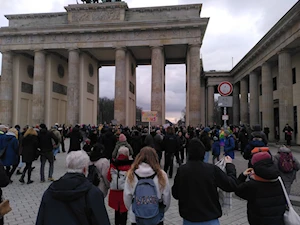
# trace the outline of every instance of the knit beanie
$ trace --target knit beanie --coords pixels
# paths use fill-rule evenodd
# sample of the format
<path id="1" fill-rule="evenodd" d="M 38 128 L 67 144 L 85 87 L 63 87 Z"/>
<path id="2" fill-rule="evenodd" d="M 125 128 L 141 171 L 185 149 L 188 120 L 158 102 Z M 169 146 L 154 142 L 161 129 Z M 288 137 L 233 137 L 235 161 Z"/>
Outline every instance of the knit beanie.
<path id="1" fill-rule="evenodd" d="M 124 134 L 120 134 L 119 139 L 120 142 L 124 142 L 128 140 L 127 139 L 125 135 Z"/>
<path id="2" fill-rule="evenodd" d="M 258 162 L 266 159 L 271 159 L 271 155 L 267 152 L 258 152 L 260 153 L 255 153 L 252 157 L 251 164 L 253 165 Z"/>
<path id="3" fill-rule="evenodd" d="M 209 133 L 210 132 L 210 128 L 209 127 L 205 127 L 204 130 L 205 132 Z"/>

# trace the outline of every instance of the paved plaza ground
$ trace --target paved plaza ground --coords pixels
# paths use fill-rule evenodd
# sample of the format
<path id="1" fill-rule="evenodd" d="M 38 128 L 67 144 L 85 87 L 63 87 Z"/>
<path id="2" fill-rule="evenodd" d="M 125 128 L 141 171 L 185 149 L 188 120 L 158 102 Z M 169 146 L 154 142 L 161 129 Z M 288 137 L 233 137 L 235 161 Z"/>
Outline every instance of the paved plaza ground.
<path id="1" fill-rule="evenodd" d="M 44 192 L 50 184 L 50 182 L 40 183 L 39 173 L 40 163 L 41 162 L 37 161 L 33 164 L 36 168 L 33 172 L 32 178 L 35 182 L 32 185 L 22 184 L 18 181 L 19 176 L 13 175 L 12 179 L 14 182 L 6 188 L 3 188 L 3 196 L 10 200 L 13 211 L 8 214 L 5 218 L 5 225 L 30 225 L 35 224 L 37 214 L 41 199 Z M 228 215 L 224 215 L 220 220 L 222 225 L 248 225 L 246 214 L 246 202 L 234 196 L 233 203 L 233 207 L 231 211 Z M 178 209 L 178 204 L 176 200 L 172 199 L 170 208 L 165 216 L 165 225 L 182 225 L 182 219 L 179 214 Z M 65 173 L 65 161 L 66 153 L 61 153 L 57 155 L 57 160 L 55 161 L 54 178 L 57 179 Z M 236 158 L 234 162 L 237 168 L 238 174 L 246 169 L 247 163 L 241 156 L 239 152 L 236 152 Z M 297 174 L 297 179 L 293 185 L 291 194 L 293 195 L 300 196 L 300 173 Z M 294 154 L 297 159 L 300 160 L 300 147 L 293 147 Z M 111 224 L 114 224 L 114 212 L 111 208 L 107 207 L 108 212 L 111 220 Z M 276 146 L 271 147 L 272 153 L 276 153 Z M 295 207 L 296 211 L 300 214 L 300 207 Z M 173 179 L 170 179 L 171 186 L 173 183 Z M 46 174 L 48 173 L 48 167 L 46 167 Z M 67 140 L 66 145 L 68 145 Z"/>

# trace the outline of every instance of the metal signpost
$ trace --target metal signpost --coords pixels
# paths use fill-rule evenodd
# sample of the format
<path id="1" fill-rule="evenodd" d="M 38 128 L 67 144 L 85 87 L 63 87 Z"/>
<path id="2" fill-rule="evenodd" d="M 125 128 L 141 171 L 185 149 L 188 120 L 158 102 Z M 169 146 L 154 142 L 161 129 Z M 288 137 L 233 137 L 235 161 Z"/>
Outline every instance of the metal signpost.
<path id="1" fill-rule="evenodd" d="M 218 91 L 221 96 L 218 99 L 218 106 L 223 107 L 224 107 L 224 115 L 222 116 L 222 120 L 224 120 L 224 129 L 228 128 L 227 127 L 227 121 L 229 120 L 229 116 L 227 114 L 227 107 L 232 107 L 233 105 L 233 100 L 231 96 L 228 96 L 232 93 L 233 89 L 233 85 L 229 82 L 226 81 L 222 82 L 221 82 L 218 87 Z"/>

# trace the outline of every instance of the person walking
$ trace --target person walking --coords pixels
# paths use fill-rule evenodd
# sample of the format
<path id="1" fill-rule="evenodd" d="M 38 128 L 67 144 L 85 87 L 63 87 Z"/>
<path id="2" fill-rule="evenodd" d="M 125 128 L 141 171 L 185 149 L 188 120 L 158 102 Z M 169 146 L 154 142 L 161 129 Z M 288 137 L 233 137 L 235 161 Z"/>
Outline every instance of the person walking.
<path id="1" fill-rule="evenodd" d="M 54 160 L 56 160 L 56 156 L 60 151 L 60 144 L 62 140 L 62 138 L 57 126 L 53 126 L 51 130 L 49 131 L 51 132 L 55 135 L 57 140 L 58 140 L 58 144 L 55 144 L 55 143 L 54 139 L 52 142 L 53 146 L 53 150 Z"/>
<path id="2" fill-rule="evenodd" d="M 176 136 L 174 132 L 174 128 L 173 127 L 169 127 L 168 126 L 166 135 L 163 140 L 163 149 L 165 152 L 165 159 L 164 170 L 167 174 L 169 170 L 169 178 L 172 178 L 173 174 L 173 166 L 174 156 L 179 150 L 179 143 Z"/>
<path id="3" fill-rule="evenodd" d="M 213 157 L 212 162 L 214 165 L 215 163 L 216 158 L 218 162 L 220 159 L 220 145 L 219 141 L 218 136 L 214 136 L 213 139 L 214 142 L 212 148 L 212 153 Z"/>
<path id="4" fill-rule="evenodd" d="M 107 175 L 109 170 L 110 164 L 107 158 L 105 158 L 105 150 L 104 146 L 98 143 L 96 143 L 92 149 L 92 150 L 90 153 L 90 158 L 91 164 L 95 165 L 98 171 L 99 177 L 100 177 L 100 181 L 98 187 L 102 192 L 104 196 L 104 198 L 107 196 L 110 185 L 110 183 L 107 178 Z"/>
<path id="5" fill-rule="evenodd" d="M 7 175 L 9 178 L 11 184 L 13 182 L 11 178 L 18 166 L 19 162 L 19 150 L 18 135 L 18 131 L 14 128 L 10 128 L 6 134 L 5 138 L 3 141 L 3 145 L 6 149 L 6 150 L 2 159 L 1 158 L 2 163 L 5 167 Z"/>
<path id="6" fill-rule="evenodd" d="M 3 195 L 2 190 L 1 188 L 6 187 L 10 182 L 10 181 L 9 177 L 8 177 L 3 165 L 2 164 L 1 160 L 0 162 L 0 203 L 4 202 L 3 201 Z M 0 215 L 0 225 L 4 225 L 4 217 Z"/>
<path id="7" fill-rule="evenodd" d="M 130 153 L 128 148 L 122 145 L 118 150 L 117 154 L 116 159 L 112 159 L 110 167 L 107 176 L 107 178 L 110 183 L 110 190 L 109 195 L 108 204 L 111 208 L 115 210 L 115 225 L 126 225 L 127 221 L 127 209 L 124 204 L 123 195 L 126 177 L 127 172 L 130 168 L 133 160 L 129 160 Z"/>
<path id="8" fill-rule="evenodd" d="M 206 161 L 206 164 L 209 160 L 209 151 L 211 151 L 211 147 L 212 147 L 211 143 L 211 139 L 209 135 L 210 129 L 211 128 L 207 127 L 201 132 L 200 137 L 201 142 L 204 144 L 204 145 L 206 149 L 204 160 L 205 163 Z"/>
<path id="9" fill-rule="evenodd" d="M 103 134 L 101 139 L 99 143 L 103 144 L 105 148 L 106 154 L 106 158 L 110 160 L 111 158 L 112 160 L 112 154 L 115 147 L 117 141 L 116 137 L 113 133 L 111 128 L 103 128 L 104 130 L 103 129 L 104 134 Z"/>
<path id="10" fill-rule="evenodd" d="M 285 146 L 283 145 L 278 149 L 278 153 L 273 157 L 274 163 L 279 172 L 282 179 L 284 183 L 287 193 L 290 194 L 291 190 L 291 187 L 293 183 L 296 178 L 296 174 L 299 170 L 300 168 L 300 164 L 298 160 L 294 157 L 291 150 Z"/>
<path id="11" fill-rule="evenodd" d="M 129 150 L 130 157 L 131 156 L 133 156 L 133 150 L 129 143 L 128 144 L 127 139 L 125 135 L 124 134 L 120 134 L 119 136 L 119 140 L 116 144 L 116 145 L 112 154 L 112 158 L 116 158 L 119 148 L 123 146 L 128 148 Z"/>
<path id="12" fill-rule="evenodd" d="M 178 200 L 179 210 L 180 215 L 183 219 L 183 225 L 220 225 L 218 218 L 222 217 L 222 211 L 219 199 L 217 188 L 220 188 L 225 191 L 230 192 L 235 191 L 237 187 L 235 166 L 232 164 L 232 160 L 229 156 L 225 157 L 226 167 L 226 173 L 222 171 L 219 167 L 204 162 L 205 152 L 206 154 L 206 148 L 202 142 L 197 138 L 193 138 L 190 142 L 188 148 L 188 162 L 179 168 L 175 177 L 174 184 L 172 188 L 172 194 L 174 198 Z"/>
<path id="13" fill-rule="evenodd" d="M 40 172 L 40 180 L 41 182 L 45 182 L 45 176 L 44 172 L 47 159 L 49 163 L 49 167 L 48 180 L 50 181 L 54 181 L 53 177 L 54 167 L 53 143 L 53 140 L 55 145 L 58 145 L 58 140 L 57 138 L 52 132 L 48 131 L 48 130 L 45 124 L 40 124 L 40 131 L 38 135 L 38 146 L 40 150 L 40 159 L 41 163 Z"/>
<path id="14" fill-rule="evenodd" d="M 140 132 L 137 130 L 133 130 L 132 133 L 130 145 L 132 146 L 133 152 L 133 157 L 135 158 L 138 154 L 140 151 L 142 147 L 142 140 Z"/>
<path id="15" fill-rule="evenodd" d="M 156 134 L 154 137 L 154 149 L 155 149 L 158 156 L 159 162 L 160 163 L 162 158 L 162 154 L 163 150 L 162 152 L 163 137 L 160 130 L 158 130 L 157 129 Z"/>
<path id="16" fill-rule="evenodd" d="M 229 130 L 225 130 L 224 133 L 225 140 L 224 151 L 225 156 L 230 156 L 233 160 L 235 156 L 235 151 L 234 153 L 235 147 L 235 142 L 234 138 Z"/>
<path id="17" fill-rule="evenodd" d="M 31 179 L 32 166 L 32 162 L 37 159 L 38 155 L 38 140 L 37 133 L 32 127 L 28 129 L 27 130 L 23 136 L 22 145 L 22 153 L 21 153 L 23 161 L 24 163 L 25 161 L 26 165 L 22 173 L 22 175 L 19 181 L 22 183 L 25 183 L 24 178 L 26 174 L 27 170 L 28 172 L 28 177 L 27 184 L 30 184 L 34 182 Z"/>
<path id="18" fill-rule="evenodd" d="M 144 207 L 145 209 L 146 203 L 138 205 L 139 199 L 135 199 L 135 193 L 138 183 L 142 180 L 149 179 L 153 180 L 155 191 L 156 189 L 157 196 L 151 196 L 151 199 L 158 201 L 151 201 L 159 204 L 160 219 L 157 225 L 164 225 L 164 214 L 169 208 L 171 200 L 171 193 L 168 178 L 166 173 L 161 169 L 156 151 L 150 147 L 144 147 L 137 156 L 133 164 L 127 174 L 124 191 L 124 202 L 126 207 L 129 211 L 129 219 L 132 225 L 136 225 L 137 224 L 135 212 L 133 207 Z M 149 203 L 150 207 L 155 205 Z"/>
<path id="19" fill-rule="evenodd" d="M 86 152 L 81 150 L 77 151 L 72 151 L 67 155 L 66 160 L 67 173 L 58 180 L 53 182 L 45 192 L 42 198 L 37 217 L 36 225 L 65 225 L 69 224 L 92 225 L 110 225 L 110 224 L 102 193 L 98 188 L 88 181 L 86 177 L 90 160 Z"/>
<path id="20" fill-rule="evenodd" d="M 83 141 L 83 137 L 82 133 L 79 128 L 80 128 L 79 125 L 76 125 L 68 135 L 68 136 L 70 139 L 70 141 L 69 152 L 74 151 L 82 150 L 81 149 L 81 142 Z"/>
<path id="21" fill-rule="evenodd" d="M 248 221 L 250 225 L 264 225 L 268 224 L 277 225 L 284 225 L 283 216 L 286 210 L 286 201 L 285 197 L 280 181 L 278 180 L 279 172 L 275 165 L 269 152 L 260 152 L 254 154 L 251 160 L 251 164 L 253 165 L 253 168 L 249 168 L 242 173 L 240 175 L 238 179 L 239 186 L 235 192 L 237 196 L 248 201 L 247 206 L 247 211 Z M 246 181 L 247 177 L 250 180 Z"/>
<path id="22" fill-rule="evenodd" d="M 291 147 L 291 143 L 293 131 L 295 131 L 288 125 L 290 124 L 286 124 L 286 125 L 283 130 L 284 134 L 285 134 L 285 138 L 287 147 Z"/>

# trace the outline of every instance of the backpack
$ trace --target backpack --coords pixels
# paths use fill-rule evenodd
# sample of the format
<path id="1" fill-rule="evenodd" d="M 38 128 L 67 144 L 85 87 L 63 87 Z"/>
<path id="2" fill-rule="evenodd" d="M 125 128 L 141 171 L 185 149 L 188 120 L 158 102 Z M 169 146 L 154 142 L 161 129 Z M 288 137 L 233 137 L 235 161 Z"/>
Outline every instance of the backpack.
<path id="1" fill-rule="evenodd" d="M 291 152 L 288 153 L 284 152 L 280 152 L 279 155 L 280 153 L 279 161 L 279 165 L 278 165 L 280 170 L 285 173 L 288 173 L 293 171 L 294 169 L 294 163 L 293 156 Z"/>
<path id="2" fill-rule="evenodd" d="M 88 170 L 88 174 L 87 178 L 93 185 L 98 186 L 100 182 L 100 178 L 98 169 L 97 168 L 94 164 L 93 164 L 89 166 Z"/>
<path id="3" fill-rule="evenodd" d="M 157 192 L 155 183 L 154 183 L 153 179 L 156 175 L 156 173 L 150 177 L 142 178 L 135 174 L 138 178 L 138 182 L 135 189 L 133 197 L 132 210 L 136 217 L 136 225 L 154 225 L 159 224 L 162 219 L 164 215 L 164 211 L 162 207 L 160 207 L 160 201 L 157 196 Z"/>
<path id="4" fill-rule="evenodd" d="M 111 174 L 112 180 L 110 184 L 110 189 L 113 190 L 124 190 L 125 183 L 127 174 L 127 171 L 122 171 L 115 168 L 111 168 Z"/>

